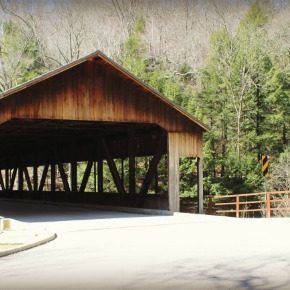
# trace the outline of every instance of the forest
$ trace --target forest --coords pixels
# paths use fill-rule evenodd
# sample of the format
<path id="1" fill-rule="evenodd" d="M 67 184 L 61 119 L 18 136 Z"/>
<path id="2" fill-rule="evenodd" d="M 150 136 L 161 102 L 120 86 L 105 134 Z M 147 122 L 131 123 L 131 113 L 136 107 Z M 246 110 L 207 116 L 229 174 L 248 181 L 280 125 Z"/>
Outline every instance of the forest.
<path id="1" fill-rule="evenodd" d="M 290 21 L 290 3 L 283 1 L 155 1 L 120 0 L 101 1 L 0 1 L 1 28 L 0 41 L 0 93 L 97 50 L 101 50 L 132 73 L 175 103 L 182 107 L 209 127 L 209 132 L 204 135 L 204 194 L 224 194 L 262 191 L 266 188 L 270 190 L 290 190 Z M 197 188 L 194 175 L 196 166 L 194 159 L 185 158 L 180 161 L 181 183 L 181 196 L 188 197 L 196 196 Z M 270 162 L 270 177 L 263 177 L 261 159 L 262 155 L 268 155 Z M 140 168 L 147 162 L 140 159 Z M 108 187 L 113 185 L 108 182 Z"/>

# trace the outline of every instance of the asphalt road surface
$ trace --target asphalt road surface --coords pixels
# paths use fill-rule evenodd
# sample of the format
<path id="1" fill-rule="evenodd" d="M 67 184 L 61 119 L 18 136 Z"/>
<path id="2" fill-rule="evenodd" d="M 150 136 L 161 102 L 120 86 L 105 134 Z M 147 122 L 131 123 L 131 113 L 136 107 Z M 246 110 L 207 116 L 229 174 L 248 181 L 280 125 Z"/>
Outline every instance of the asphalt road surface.
<path id="1" fill-rule="evenodd" d="M 45 245 L 13 255 L 0 258 L 0 290 L 17 289 L 100 289 L 145 290 L 166 289 L 252 289 L 290 289 L 290 219 L 237 219 L 231 218 L 181 214 L 173 216 L 150 216 L 113 212 L 108 212 L 55 206 L 14 203 L 0 201 L 0 215 L 30 223 L 30 227 L 50 229 L 58 234 L 57 239 Z"/>

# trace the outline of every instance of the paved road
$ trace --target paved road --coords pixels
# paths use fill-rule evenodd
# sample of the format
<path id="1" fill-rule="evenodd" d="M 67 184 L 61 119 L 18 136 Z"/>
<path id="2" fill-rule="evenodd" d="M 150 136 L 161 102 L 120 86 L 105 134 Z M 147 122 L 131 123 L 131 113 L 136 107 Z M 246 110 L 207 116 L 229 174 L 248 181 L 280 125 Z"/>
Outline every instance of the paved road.
<path id="1" fill-rule="evenodd" d="M 20 204 L 0 201 L 0 215 L 12 217 L 24 222 L 29 222 L 32 227 L 52 229 L 57 232 L 59 238 L 47 244 L 21 253 L 0 259 L 0 290 L 17 289 L 132 289 L 183 289 L 290 289 L 290 219 L 237 219 L 196 215 L 156 216 L 145 216 L 133 214 L 87 210 L 52 206 Z"/>

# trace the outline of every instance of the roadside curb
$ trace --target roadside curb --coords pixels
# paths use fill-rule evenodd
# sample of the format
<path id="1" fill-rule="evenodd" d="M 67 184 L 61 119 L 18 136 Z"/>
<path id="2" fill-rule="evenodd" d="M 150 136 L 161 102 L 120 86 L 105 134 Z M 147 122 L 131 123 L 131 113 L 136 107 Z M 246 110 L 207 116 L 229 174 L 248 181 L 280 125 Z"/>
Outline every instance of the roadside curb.
<path id="1" fill-rule="evenodd" d="M 39 246 L 47 243 L 55 239 L 56 239 L 57 235 L 55 232 L 47 237 L 41 240 L 39 240 L 35 242 L 29 243 L 16 247 L 12 249 L 0 251 L 0 257 L 2 257 L 18 253 L 19 252 L 23 251 Z"/>

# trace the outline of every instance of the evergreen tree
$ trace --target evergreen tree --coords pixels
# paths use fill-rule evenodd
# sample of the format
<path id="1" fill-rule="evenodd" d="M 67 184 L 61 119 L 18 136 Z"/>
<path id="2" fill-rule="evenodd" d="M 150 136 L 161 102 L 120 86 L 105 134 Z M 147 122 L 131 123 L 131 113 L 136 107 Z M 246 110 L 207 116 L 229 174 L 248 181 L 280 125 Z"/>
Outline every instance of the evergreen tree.
<path id="1" fill-rule="evenodd" d="M 259 161 L 262 153 L 275 154 L 282 140 L 271 140 L 271 136 L 275 136 L 277 131 L 272 120 L 280 117 L 281 125 L 281 134 L 285 134 L 287 124 L 285 116 L 290 107 L 286 105 L 288 96 L 283 97 L 279 92 L 281 85 L 273 84 L 280 81 L 275 76 L 275 71 L 267 45 L 267 36 L 264 29 L 267 18 L 265 11 L 255 2 L 244 17 L 237 32 L 232 35 L 225 29 L 212 33 L 210 51 L 207 65 L 199 73 L 199 90 L 195 97 L 191 107 L 211 128 L 211 132 L 205 135 L 205 158 L 206 170 L 211 178 L 218 179 L 218 183 L 226 186 L 234 191 L 249 191 L 257 190 L 262 181 Z M 286 89 L 282 88 L 283 94 L 287 94 Z M 280 114 L 275 113 L 278 108 Z M 284 108 L 280 108 L 277 102 Z"/>

